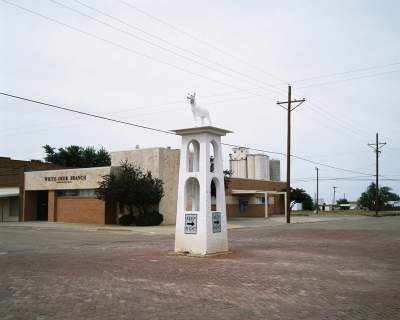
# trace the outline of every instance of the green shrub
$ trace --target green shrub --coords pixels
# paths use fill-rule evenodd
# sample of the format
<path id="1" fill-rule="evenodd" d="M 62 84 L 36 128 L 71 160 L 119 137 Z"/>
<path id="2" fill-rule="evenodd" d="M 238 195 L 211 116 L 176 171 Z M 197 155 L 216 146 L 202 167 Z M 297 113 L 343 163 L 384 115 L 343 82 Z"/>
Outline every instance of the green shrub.
<path id="1" fill-rule="evenodd" d="M 134 219 L 133 215 L 129 214 L 128 214 L 121 216 L 119 219 L 119 224 L 123 226 L 128 226 L 132 225 L 133 221 L 134 223 Z"/>
<path id="2" fill-rule="evenodd" d="M 139 226 L 155 226 L 160 225 L 163 221 L 163 215 L 156 211 L 153 211 L 151 212 L 140 213 L 137 217 L 136 220 L 136 225 Z"/>

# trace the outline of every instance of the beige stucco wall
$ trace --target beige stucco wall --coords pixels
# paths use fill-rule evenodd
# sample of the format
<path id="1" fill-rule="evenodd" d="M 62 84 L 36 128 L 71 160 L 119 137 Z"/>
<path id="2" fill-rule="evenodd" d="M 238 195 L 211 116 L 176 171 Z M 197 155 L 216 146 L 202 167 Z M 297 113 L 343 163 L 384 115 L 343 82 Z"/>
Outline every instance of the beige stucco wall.
<path id="1" fill-rule="evenodd" d="M 165 224 L 175 224 L 176 220 L 179 176 L 180 150 L 160 149 L 159 157 L 160 169 L 160 177 L 164 182 L 164 191 L 166 195 L 160 204 L 160 212 L 165 212 Z"/>
<path id="2" fill-rule="evenodd" d="M 179 172 L 180 150 L 165 148 L 151 148 L 147 149 L 140 149 L 128 151 L 111 152 L 111 162 L 112 166 L 119 166 L 124 160 L 135 164 L 146 170 L 151 171 L 153 176 L 161 179 L 164 183 L 164 196 L 161 201 L 159 207 L 159 211 L 163 214 L 164 218 L 163 224 L 175 224 L 176 218 Z"/>
<path id="3" fill-rule="evenodd" d="M 98 189 L 99 183 L 104 175 L 110 174 L 111 167 L 99 167 L 97 168 L 69 169 L 57 170 L 36 171 L 32 172 L 25 172 L 25 190 L 29 191 L 38 190 L 60 190 L 83 189 Z"/>

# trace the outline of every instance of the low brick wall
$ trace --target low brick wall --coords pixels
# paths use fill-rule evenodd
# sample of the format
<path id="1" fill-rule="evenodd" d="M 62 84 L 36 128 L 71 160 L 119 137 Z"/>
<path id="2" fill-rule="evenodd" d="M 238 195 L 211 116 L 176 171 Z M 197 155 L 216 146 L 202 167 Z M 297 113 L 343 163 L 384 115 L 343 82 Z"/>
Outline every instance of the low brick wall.
<path id="1" fill-rule="evenodd" d="M 93 198 L 86 198 L 60 197 L 55 201 L 57 201 L 56 210 L 56 222 L 78 223 L 99 224 L 105 224 L 105 202 L 101 200 Z"/>
<path id="2" fill-rule="evenodd" d="M 259 204 L 248 204 L 246 208 L 245 212 L 240 212 L 240 208 L 239 205 L 235 204 L 227 204 L 227 216 L 228 218 L 239 217 L 265 217 L 265 205 Z"/>

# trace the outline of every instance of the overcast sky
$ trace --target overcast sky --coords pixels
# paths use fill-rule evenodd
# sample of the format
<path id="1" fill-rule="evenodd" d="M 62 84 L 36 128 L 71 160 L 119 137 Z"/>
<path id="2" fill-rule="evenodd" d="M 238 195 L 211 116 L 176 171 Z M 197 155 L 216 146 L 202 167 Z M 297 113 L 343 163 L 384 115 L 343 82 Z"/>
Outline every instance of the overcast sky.
<path id="1" fill-rule="evenodd" d="M 396 157 L 400 155 L 399 97 L 400 63 L 400 3 L 396 0 L 320 1 L 230 1 L 126 0 L 122 1 L 56 0 L 74 11 L 49 0 L 0 0 L 0 91 L 9 93 L 166 130 L 193 126 L 193 121 L 186 94 L 196 90 L 198 104 L 208 108 L 216 126 L 234 131 L 223 142 L 286 153 L 286 111 L 276 106 L 276 100 L 287 100 L 287 83 L 293 84 L 293 98 L 305 98 L 307 102 L 293 112 L 293 154 L 323 163 L 358 172 L 354 173 L 331 169 L 320 165 L 320 176 L 329 178 L 358 177 L 363 173 L 374 174 L 375 167 L 374 154 L 367 144 L 375 141 L 375 133 L 379 131 L 381 140 L 387 142 L 381 157 L 381 173 L 391 179 L 400 179 L 400 169 Z M 0 155 L 20 159 L 43 159 L 42 146 L 46 144 L 58 147 L 74 144 L 107 148 L 111 151 L 132 149 L 137 145 L 144 147 L 168 146 L 179 147 L 179 138 L 94 119 L 0 96 Z M 370 182 L 333 180 L 320 182 L 321 197 L 327 202 L 332 202 L 332 187 L 337 186 L 337 198 L 344 196 L 354 201 Z M 312 196 L 316 190 L 315 181 L 296 182 L 296 179 L 315 177 L 315 164 L 294 159 L 292 173 L 295 186 L 305 188 Z M 10 5 L 8 1 L 69 26 L 62 25 Z M 400 181 L 382 181 L 387 185 L 400 193 Z M 81 4 L 86 4 L 109 15 L 105 16 Z M 224 148 L 224 159 L 228 160 L 229 148 Z M 285 162 L 281 161 L 283 179 Z"/>

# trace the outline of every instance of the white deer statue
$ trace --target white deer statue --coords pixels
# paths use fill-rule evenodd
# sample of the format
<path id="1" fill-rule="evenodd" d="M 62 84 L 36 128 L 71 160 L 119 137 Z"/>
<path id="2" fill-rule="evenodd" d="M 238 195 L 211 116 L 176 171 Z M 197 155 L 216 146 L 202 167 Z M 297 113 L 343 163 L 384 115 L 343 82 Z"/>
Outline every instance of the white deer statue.
<path id="1" fill-rule="evenodd" d="M 189 93 L 187 97 L 188 100 L 190 100 L 190 104 L 196 127 L 198 124 L 198 119 L 201 119 L 201 125 L 204 126 L 204 121 L 206 118 L 208 122 L 211 127 L 212 124 L 209 111 L 207 109 L 197 106 L 195 98 L 196 94 L 196 93 L 191 94 Z"/>

